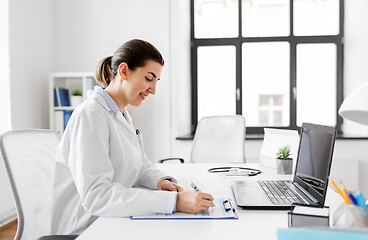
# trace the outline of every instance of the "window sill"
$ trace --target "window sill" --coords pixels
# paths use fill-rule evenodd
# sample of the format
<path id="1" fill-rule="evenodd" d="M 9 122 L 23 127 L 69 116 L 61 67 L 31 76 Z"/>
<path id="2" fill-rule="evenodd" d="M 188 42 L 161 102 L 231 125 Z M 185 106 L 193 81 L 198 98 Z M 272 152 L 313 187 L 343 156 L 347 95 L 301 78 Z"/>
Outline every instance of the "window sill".
<path id="1" fill-rule="evenodd" d="M 250 134 L 246 135 L 246 140 L 263 140 L 264 136 L 263 134 Z M 177 137 L 176 140 L 185 141 L 189 141 L 193 140 L 194 136 L 194 134 L 187 134 L 189 135 L 185 135 Z"/>
<path id="2" fill-rule="evenodd" d="M 337 135 L 337 139 L 348 140 L 368 140 L 368 136 L 359 136 L 349 135 L 341 133 L 338 133 Z"/>
<path id="3" fill-rule="evenodd" d="M 345 135 L 342 133 L 338 133 L 337 135 L 337 139 L 342 140 L 368 140 L 368 136 L 359 136 Z M 264 136 L 264 134 L 247 134 L 246 136 L 246 140 L 263 140 Z M 181 136 L 180 136 L 176 138 L 176 140 L 185 141 L 192 141 L 194 137 L 194 134 L 189 134 Z"/>

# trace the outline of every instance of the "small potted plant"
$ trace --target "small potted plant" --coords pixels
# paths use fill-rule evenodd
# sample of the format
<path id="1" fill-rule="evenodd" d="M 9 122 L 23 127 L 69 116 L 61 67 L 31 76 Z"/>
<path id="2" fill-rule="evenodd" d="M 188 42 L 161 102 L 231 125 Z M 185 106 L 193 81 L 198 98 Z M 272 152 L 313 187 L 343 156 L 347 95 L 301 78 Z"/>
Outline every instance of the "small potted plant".
<path id="1" fill-rule="evenodd" d="M 277 153 L 277 158 L 276 162 L 277 168 L 277 172 L 280 174 L 292 174 L 293 163 L 293 159 L 290 157 L 291 153 L 290 148 L 286 146 L 281 148 L 280 148 Z"/>
<path id="2" fill-rule="evenodd" d="M 82 91 L 78 89 L 77 89 L 73 91 L 72 90 L 71 102 L 71 106 L 75 107 L 81 103 L 83 102 L 83 100 Z"/>

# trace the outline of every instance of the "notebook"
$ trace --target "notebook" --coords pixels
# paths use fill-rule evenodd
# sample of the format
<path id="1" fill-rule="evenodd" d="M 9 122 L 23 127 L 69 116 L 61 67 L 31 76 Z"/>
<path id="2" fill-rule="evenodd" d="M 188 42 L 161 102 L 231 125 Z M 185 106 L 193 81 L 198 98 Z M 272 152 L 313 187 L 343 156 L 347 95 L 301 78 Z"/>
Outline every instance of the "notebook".
<path id="1" fill-rule="evenodd" d="M 289 209 L 291 205 L 295 202 L 307 205 L 324 206 L 326 196 L 328 181 L 331 165 L 336 135 L 336 128 L 308 123 L 303 123 L 302 125 L 295 171 L 292 181 L 275 181 L 271 179 L 264 181 L 239 181 L 232 184 L 232 188 L 237 205 L 243 208 L 252 209 Z"/>

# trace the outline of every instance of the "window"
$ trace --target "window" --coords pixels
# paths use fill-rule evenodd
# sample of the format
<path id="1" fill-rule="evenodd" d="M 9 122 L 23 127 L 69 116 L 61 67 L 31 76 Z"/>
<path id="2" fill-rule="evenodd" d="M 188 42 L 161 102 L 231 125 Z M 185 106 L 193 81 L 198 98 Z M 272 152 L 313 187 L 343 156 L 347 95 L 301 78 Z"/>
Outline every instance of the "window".
<path id="1" fill-rule="evenodd" d="M 203 47 L 198 47 L 198 78 L 202 80 L 198 84 L 198 90 L 201 94 L 198 97 L 198 119 L 200 119 L 204 116 L 217 115 L 225 114 L 230 115 L 235 112 L 235 81 L 230 79 L 235 79 L 235 46 L 205 46 Z M 226 65 L 218 64 L 218 56 L 221 56 L 222 61 L 226 62 Z"/>
<path id="2" fill-rule="evenodd" d="M 192 126 L 194 131 L 199 119 L 204 116 L 217 115 L 242 114 L 246 119 L 247 133 L 263 133 L 263 127 L 275 127 L 289 129 L 299 129 L 303 121 L 327 125 L 336 125 L 339 132 L 341 132 L 341 119 L 337 114 L 337 110 L 342 101 L 343 25 L 343 0 L 191 0 L 191 21 L 192 99 Z"/>
<path id="3" fill-rule="evenodd" d="M 280 126 L 285 125 L 285 121 L 288 121 L 287 116 L 285 116 L 284 106 L 283 102 L 285 97 L 285 95 L 281 94 L 277 95 L 259 95 L 259 99 L 258 112 L 259 112 L 257 122 L 264 126 Z"/>

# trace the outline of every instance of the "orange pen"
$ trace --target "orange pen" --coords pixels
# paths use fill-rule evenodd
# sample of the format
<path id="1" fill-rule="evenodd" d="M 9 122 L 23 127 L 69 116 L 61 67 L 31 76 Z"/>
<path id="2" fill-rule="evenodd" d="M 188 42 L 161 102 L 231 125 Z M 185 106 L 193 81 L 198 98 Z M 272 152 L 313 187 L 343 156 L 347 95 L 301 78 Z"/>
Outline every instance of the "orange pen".
<path id="1" fill-rule="evenodd" d="M 348 200 L 337 186 L 334 181 L 330 179 L 330 180 L 332 184 L 335 188 L 338 194 L 341 195 L 341 196 L 344 200 L 346 203 L 350 204 L 350 201 Z"/>
<path id="2" fill-rule="evenodd" d="M 345 196 L 345 200 L 346 199 L 348 204 L 351 204 L 352 203 L 348 195 L 348 193 L 346 189 L 341 181 L 339 181 L 339 182 L 342 187 L 344 196 Z"/>

